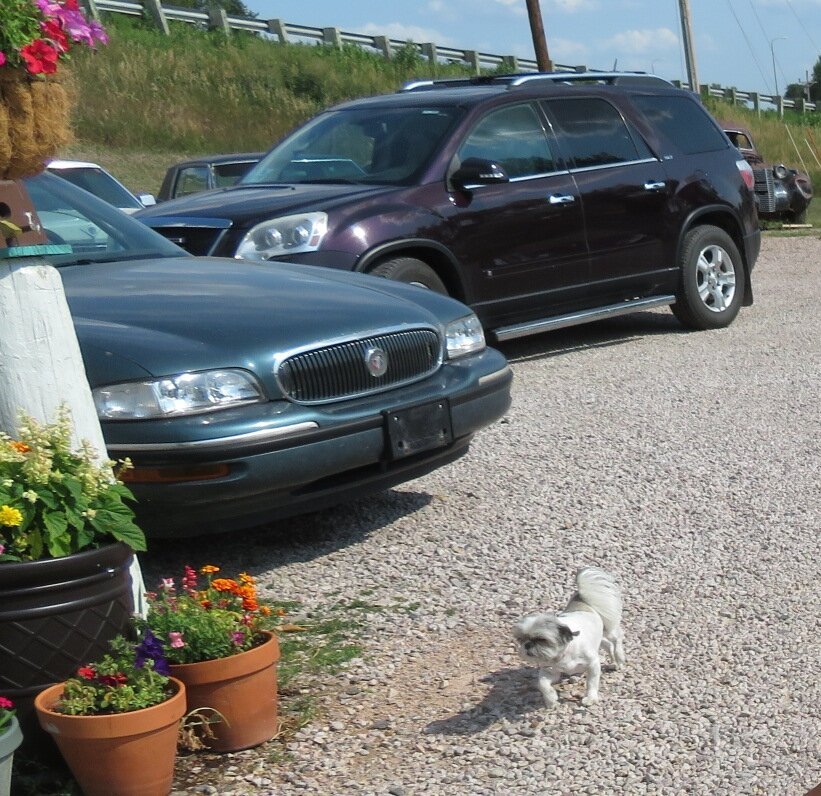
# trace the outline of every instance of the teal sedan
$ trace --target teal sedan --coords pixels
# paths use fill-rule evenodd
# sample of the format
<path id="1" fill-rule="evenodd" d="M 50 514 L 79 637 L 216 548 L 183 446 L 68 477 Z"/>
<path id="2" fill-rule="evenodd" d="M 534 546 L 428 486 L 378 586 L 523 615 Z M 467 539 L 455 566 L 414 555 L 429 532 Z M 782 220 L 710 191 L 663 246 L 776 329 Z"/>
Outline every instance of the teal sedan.
<path id="1" fill-rule="evenodd" d="M 49 241 L 72 253 L 47 255 L 61 275 L 110 457 L 132 459 L 126 480 L 137 498 L 138 521 L 150 536 L 188 536 L 246 528 L 382 490 L 429 472 L 466 454 L 474 434 L 503 416 L 510 405 L 511 372 L 503 355 L 486 345 L 480 321 L 464 304 L 429 290 L 378 277 L 310 266 L 194 257 L 140 223 L 61 179 L 45 174 L 25 181 Z"/>

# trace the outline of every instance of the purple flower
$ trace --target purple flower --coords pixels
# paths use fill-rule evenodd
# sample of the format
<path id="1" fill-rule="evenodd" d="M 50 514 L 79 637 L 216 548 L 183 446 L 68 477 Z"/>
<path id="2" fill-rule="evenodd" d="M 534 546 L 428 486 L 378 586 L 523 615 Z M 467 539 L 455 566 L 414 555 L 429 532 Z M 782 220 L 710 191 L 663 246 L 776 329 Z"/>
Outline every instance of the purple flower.
<path id="1" fill-rule="evenodd" d="M 151 659 L 154 663 L 154 671 L 163 675 L 170 675 L 170 669 L 164 654 L 164 649 L 162 644 L 158 638 L 148 629 L 146 629 L 142 641 L 136 649 L 135 664 L 138 668 L 143 668 L 147 659 Z"/>
<path id="2" fill-rule="evenodd" d="M 245 641 L 245 633 L 241 631 L 236 631 L 231 634 L 233 643 L 237 646 L 241 646 Z"/>

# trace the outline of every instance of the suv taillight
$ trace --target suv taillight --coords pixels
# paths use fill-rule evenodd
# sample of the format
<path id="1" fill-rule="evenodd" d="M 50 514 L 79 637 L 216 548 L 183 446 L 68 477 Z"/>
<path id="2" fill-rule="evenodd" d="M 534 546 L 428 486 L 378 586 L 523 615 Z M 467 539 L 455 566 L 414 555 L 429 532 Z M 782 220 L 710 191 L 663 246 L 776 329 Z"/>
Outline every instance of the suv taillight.
<path id="1" fill-rule="evenodd" d="M 742 159 L 736 161 L 736 165 L 741 175 L 744 182 L 748 189 L 753 190 L 755 180 L 753 170 L 749 163 L 746 160 Z"/>

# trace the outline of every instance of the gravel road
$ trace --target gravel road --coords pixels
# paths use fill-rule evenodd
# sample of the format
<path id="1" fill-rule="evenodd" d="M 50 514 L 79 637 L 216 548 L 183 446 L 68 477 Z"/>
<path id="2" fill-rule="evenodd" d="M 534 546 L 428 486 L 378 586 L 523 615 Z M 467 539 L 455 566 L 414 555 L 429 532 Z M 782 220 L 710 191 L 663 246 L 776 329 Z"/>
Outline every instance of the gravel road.
<path id="1" fill-rule="evenodd" d="M 469 454 L 457 463 L 377 497 L 288 522 L 274 535 L 266 531 L 164 545 L 143 562 L 149 585 L 190 561 L 258 574 L 268 596 L 300 600 L 310 607 L 364 595 L 376 604 L 417 603 L 418 608 L 371 613 L 363 639 L 366 653 L 321 685 L 325 716 L 296 735 L 286 764 L 272 763 L 266 747 L 225 757 L 192 788 L 189 777 L 204 766 L 186 758 L 174 793 L 453 796 L 548 794 L 802 794 L 821 782 L 821 398 L 821 237 L 767 238 L 754 277 L 756 300 L 728 330 L 686 334 L 668 311 L 654 311 L 504 345 L 515 372 L 513 407 L 506 419 L 477 436 Z M 517 659 L 509 630 L 517 617 L 533 609 L 560 609 L 572 591 L 574 570 L 584 563 L 611 569 L 624 588 L 627 665 L 622 671 L 604 670 L 597 707 L 581 708 L 582 679 L 562 682 L 560 705 L 550 713 L 543 708 L 532 670 Z"/>

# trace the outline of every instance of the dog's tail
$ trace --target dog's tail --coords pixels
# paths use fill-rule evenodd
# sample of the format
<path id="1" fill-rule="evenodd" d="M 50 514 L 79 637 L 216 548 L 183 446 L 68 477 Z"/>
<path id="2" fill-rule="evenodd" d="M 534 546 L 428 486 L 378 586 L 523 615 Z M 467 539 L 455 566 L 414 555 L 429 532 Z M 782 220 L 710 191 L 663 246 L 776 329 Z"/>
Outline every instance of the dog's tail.
<path id="1" fill-rule="evenodd" d="M 622 612 L 622 599 L 620 590 L 611 574 L 601 569 L 594 567 L 585 567 L 578 570 L 576 575 L 577 593 L 578 598 L 600 615 L 606 633 L 617 627 L 620 623 Z"/>

